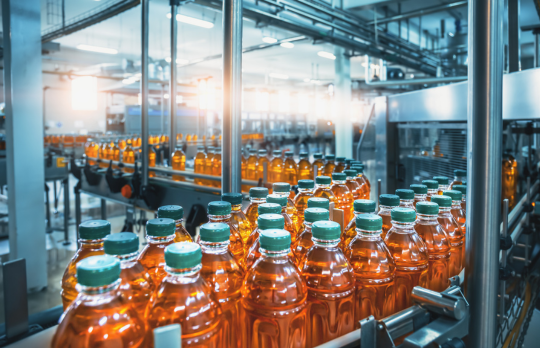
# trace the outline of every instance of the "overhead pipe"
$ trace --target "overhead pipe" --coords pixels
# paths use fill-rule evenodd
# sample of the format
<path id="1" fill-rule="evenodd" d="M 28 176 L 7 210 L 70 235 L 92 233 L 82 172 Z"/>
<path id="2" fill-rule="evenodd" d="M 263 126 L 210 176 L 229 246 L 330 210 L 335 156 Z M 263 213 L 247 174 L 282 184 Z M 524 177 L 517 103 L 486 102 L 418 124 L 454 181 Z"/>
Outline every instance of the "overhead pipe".
<path id="1" fill-rule="evenodd" d="M 406 13 L 400 14 L 390 17 L 379 19 L 376 20 L 378 25 L 407 19 L 412 18 L 423 16 L 429 14 L 448 10 L 463 7 L 468 5 L 468 1 L 459 1 L 457 2 L 439 5 L 417 10 L 411 11 Z M 371 21 L 366 24 L 373 25 L 376 21 Z"/>

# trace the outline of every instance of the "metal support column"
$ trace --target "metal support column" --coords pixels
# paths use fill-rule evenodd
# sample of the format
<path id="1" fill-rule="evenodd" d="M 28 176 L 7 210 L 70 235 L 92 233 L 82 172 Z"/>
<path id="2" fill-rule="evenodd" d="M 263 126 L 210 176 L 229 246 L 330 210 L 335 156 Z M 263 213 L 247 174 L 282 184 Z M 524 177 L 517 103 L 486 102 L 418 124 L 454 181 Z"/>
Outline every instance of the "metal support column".
<path id="1" fill-rule="evenodd" d="M 171 4 L 170 45 L 171 56 L 169 90 L 170 114 L 169 112 L 170 120 L 169 152 L 169 165 L 172 166 L 172 157 L 175 151 L 176 139 L 176 123 L 177 105 L 176 101 L 177 91 L 177 66 L 176 62 L 177 58 L 177 22 L 176 17 L 179 0 L 171 0 Z"/>
<path id="2" fill-rule="evenodd" d="M 106 201 L 105 199 L 101 199 L 100 202 L 100 218 L 103 220 L 107 220 L 107 210 Z"/>
<path id="3" fill-rule="evenodd" d="M 26 262 L 27 286 L 28 291 L 38 291 L 47 286 L 47 258 L 45 234 L 44 185 L 43 136 L 44 128 L 42 114 L 43 98 L 41 50 L 41 4 L 39 0 L 2 0 L 3 34 L 5 113 L 7 179 L 8 195 L 10 260 L 25 258 Z"/>
<path id="4" fill-rule="evenodd" d="M 468 116 L 467 144 L 468 152 L 468 188 L 466 252 L 466 295 L 471 311 L 468 346 L 473 347 L 494 347 L 496 338 L 496 326 L 499 262 L 499 245 L 501 182 L 502 114 L 503 37 L 502 33 L 503 13 L 503 0 L 477 0 L 469 3 L 469 23 Z"/>
<path id="5" fill-rule="evenodd" d="M 535 68 L 540 67 L 540 29 L 537 29 L 533 31 L 534 39 L 534 66 Z"/>
<path id="6" fill-rule="evenodd" d="M 76 233 L 77 249 L 79 246 L 79 226 L 82 222 L 81 201 L 79 184 L 74 188 L 75 202 L 75 227 Z"/>
<path id="7" fill-rule="evenodd" d="M 520 0 L 508 0 L 508 72 L 510 73 L 520 71 L 521 67 L 521 61 L 520 63 L 521 55 L 520 38 L 520 34 L 521 30 L 519 26 L 519 16 Z"/>
<path id="8" fill-rule="evenodd" d="M 334 89 L 335 107 L 336 105 L 335 116 L 335 131 L 336 147 L 335 152 L 337 156 L 343 156 L 347 158 L 352 158 L 353 152 L 353 132 L 351 128 L 350 112 L 351 94 L 351 85 L 350 58 L 344 48 L 336 46 L 334 52 L 336 58 L 334 62 L 335 66 Z"/>
<path id="9" fill-rule="evenodd" d="M 148 186 L 148 165 L 149 167 L 148 150 L 149 123 L 148 116 L 149 102 L 148 98 L 149 94 L 148 81 L 148 68 L 149 58 L 148 54 L 149 48 L 149 4 L 150 0 L 141 0 L 141 47 L 142 49 L 141 56 L 141 132 L 142 180 L 142 186 Z"/>
<path id="10" fill-rule="evenodd" d="M 68 245 L 70 244 L 69 237 L 68 232 L 69 234 L 69 227 L 70 205 L 69 184 L 69 176 L 63 180 L 62 185 L 63 183 L 64 198 L 63 202 L 64 208 L 64 240 L 63 245 Z"/>
<path id="11" fill-rule="evenodd" d="M 243 0 L 223 0 L 223 28 L 224 38 L 223 42 L 224 46 L 223 51 L 223 109 L 222 142 L 222 192 L 241 192 L 241 114 L 242 82 L 242 12 Z"/>

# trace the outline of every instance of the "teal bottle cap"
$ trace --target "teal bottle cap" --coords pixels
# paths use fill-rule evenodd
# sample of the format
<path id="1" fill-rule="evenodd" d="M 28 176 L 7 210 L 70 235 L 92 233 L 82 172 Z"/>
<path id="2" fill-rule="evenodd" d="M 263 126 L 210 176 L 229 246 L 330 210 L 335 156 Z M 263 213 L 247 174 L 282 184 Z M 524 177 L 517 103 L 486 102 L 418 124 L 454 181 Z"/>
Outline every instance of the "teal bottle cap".
<path id="1" fill-rule="evenodd" d="M 451 197 L 444 195 L 435 195 L 431 197 L 431 202 L 436 203 L 440 206 L 438 207 L 451 207 L 452 201 Z"/>
<path id="2" fill-rule="evenodd" d="M 200 246 L 196 243 L 190 242 L 183 242 L 179 243 L 174 243 L 166 247 L 164 252 L 165 256 L 165 261 L 167 266 L 174 269 L 185 269 L 192 268 L 199 265 L 201 263 L 202 255 Z"/>
<path id="3" fill-rule="evenodd" d="M 258 154 L 262 156 L 266 156 L 267 154 L 267 150 L 263 149 L 259 149 L 261 150 L 258 150 Z"/>
<path id="4" fill-rule="evenodd" d="M 223 201 L 213 201 L 208 204 L 208 214 L 211 215 L 220 216 L 232 214 L 231 213 L 232 208 L 231 203 Z"/>
<path id="5" fill-rule="evenodd" d="M 157 237 L 163 237 L 173 235 L 175 232 L 175 220 L 168 218 L 158 218 L 147 221 L 146 228 L 147 235 Z"/>
<path id="6" fill-rule="evenodd" d="M 438 189 L 438 185 L 439 185 L 438 181 L 434 180 L 424 180 L 423 179 L 422 184 L 426 185 L 428 189 Z"/>
<path id="7" fill-rule="evenodd" d="M 382 231 L 383 222 L 381 217 L 377 215 L 373 214 L 360 214 L 362 215 L 357 215 L 355 221 L 357 230 L 358 229 L 360 229 L 370 231 Z"/>
<path id="8" fill-rule="evenodd" d="M 364 170 L 364 167 L 359 165 L 353 165 L 352 164 L 351 169 L 356 170 L 357 174 L 363 174 Z"/>
<path id="9" fill-rule="evenodd" d="M 266 198 L 269 192 L 267 188 L 263 187 L 252 187 L 251 189 L 250 187 L 249 193 L 251 198 Z"/>
<path id="10" fill-rule="evenodd" d="M 393 208 L 391 211 L 391 219 L 395 221 L 405 223 L 410 222 L 414 222 L 416 218 L 416 214 L 414 210 L 410 208 L 403 208 L 399 207 L 397 208 Z"/>
<path id="11" fill-rule="evenodd" d="M 307 152 L 300 152 L 299 154 L 299 158 L 308 158 L 308 156 L 309 156 Z"/>
<path id="12" fill-rule="evenodd" d="M 355 159 L 346 158 L 345 160 L 345 164 L 350 165 L 354 160 Z"/>
<path id="13" fill-rule="evenodd" d="M 380 205 L 395 207 L 399 206 L 400 201 L 400 197 L 396 195 L 390 194 L 381 194 L 379 197 L 379 201 Z"/>
<path id="14" fill-rule="evenodd" d="M 303 180 L 299 180 L 298 183 L 298 187 L 302 189 L 313 189 L 314 187 L 314 181 L 309 179 L 305 179 Z"/>
<path id="15" fill-rule="evenodd" d="M 228 202 L 232 205 L 237 205 L 242 204 L 243 197 L 241 193 L 224 193 L 221 198 L 222 200 L 223 201 Z"/>
<path id="16" fill-rule="evenodd" d="M 314 159 L 321 159 L 323 158 L 323 154 L 321 153 L 316 153 L 312 156 L 314 156 Z"/>
<path id="17" fill-rule="evenodd" d="M 281 150 L 273 150 L 273 155 L 276 156 L 281 156 Z"/>
<path id="18" fill-rule="evenodd" d="M 285 207 L 287 206 L 288 198 L 287 196 L 275 194 L 271 194 L 269 195 L 268 195 L 266 200 L 267 202 L 266 204 L 272 203 L 280 205 L 281 207 Z M 260 208 L 260 207 L 263 204 L 259 205 L 259 210 Z"/>
<path id="19" fill-rule="evenodd" d="M 87 240 L 95 240 L 102 239 L 109 235 L 111 231 L 111 225 L 108 221 L 104 220 L 92 220 L 83 222 L 79 226 L 79 235 L 80 239 Z"/>
<path id="20" fill-rule="evenodd" d="M 418 214 L 429 215 L 438 215 L 439 213 L 439 206 L 437 203 L 433 202 L 421 201 L 423 202 L 418 202 L 416 205 L 416 209 Z"/>
<path id="21" fill-rule="evenodd" d="M 258 213 L 259 215 L 266 214 L 281 214 L 281 205 L 276 203 L 267 203 L 269 202 L 261 204 L 258 206 Z"/>
<path id="22" fill-rule="evenodd" d="M 270 251 L 284 251 L 290 248 L 291 241 L 291 237 L 290 233 L 282 229 L 268 229 L 260 232 L 259 243 L 260 241 L 260 248 Z"/>
<path id="23" fill-rule="evenodd" d="M 356 169 L 351 169 L 353 168 L 345 170 L 342 172 L 345 173 L 347 177 L 353 177 L 353 178 L 357 176 L 358 173 Z"/>
<path id="24" fill-rule="evenodd" d="M 285 154 L 286 157 L 293 157 L 294 153 L 293 151 L 286 151 Z"/>
<path id="25" fill-rule="evenodd" d="M 178 220 L 183 219 L 184 213 L 183 207 L 178 205 L 166 205 L 168 206 L 163 206 L 158 208 L 158 218 L 169 218 L 174 220 Z"/>
<path id="26" fill-rule="evenodd" d="M 335 158 L 336 162 L 343 162 L 345 161 L 345 157 L 337 157 Z"/>
<path id="27" fill-rule="evenodd" d="M 443 193 L 443 195 L 449 196 L 453 201 L 461 201 L 462 199 L 462 194 L 460 191 L 456 190 L 444 190 Z"/>
<path id="28" fill-rule="evenodd" d="M 121 270 L 120 265 L 120 261 L 115 257 L 108 255 L 98 255 L 89 257 L 78 262 L 76 266 L 77 272 L 77 280 L 80 285 L 90 287 L 100 287 L 109 285 L 115 282 L 119 279 Z"/>
<path id="29" fill-rule="evenodd" d="M 279 182 L 281 183 L 274 183 L 273 186 L 273 192 L 275 193 L 279 192 L 280 193 L 285 193 L 289 194 L 289 193 L 291 189 L 291 185 L 289 183 L 285 183 Z"/>
<path id="30" fill-rule="evenodd" d="M 432 178 L 437 181 L 439 185 L 448 185 L 449 183 L 449 178 L 445 176 L 436 176 Z"/>
<path id="31" fill-rule="evenodd" d="M 327 176 L 317 176 L 315 180 L 315 183 L 319 185 L 330 185 L 331 183 L 331 178 Z"/>
<path id="32" fill-rule="evenodd" d="M 400 197 L 400 200 L 410 200 L 414 199 L 414 191 L 410 189 L 397 189 L 396 191 L 396 195 Z"/>
<path id="33" fill-rule="evenodd" d="M 306 222 L 310 222 L 312 223 L 318 221 L 322 221 L 329 220 L 329 212 L 327 209 L 319 208 L 306 208 L 304 212 L 304 219 Z"/>
<path id="34" fill-rule="evenodd" d="M 345 181 L 346 179 L 346 174 L 344 173 L 332 173 L 332 179 L 335 181 Z"/>
<path id="35" fill-rule="evenodd" d="M 198 151 L 204 151 L 205 147 L 204 145 L 198 145 L 197 148 Z"/>
<path id="36" fill-rule="evenodd" d="M 228 224 L 222 223 L 204 223 L 200 228 L 200 236 L 201 240 L 205 242 L 216 243 L 224 242 L 229 240 L 230 234 L 230 228 Z"/>
<path id="37" fill-rule="evenodd" d="M 359 165 L 363 165 L 363 162 L 361 161 L 352 161 L 351 164 L 351 166 Z"/>
<path id="38" fill-rule="evenodd" d="M 467 171 L 465 170 L 458 169 L 454 170 L 454 175 L 457 177 L 466 177 L 467 175 Z"/>
<path id="39" fill-rule="evenodd" d="M 338 222 L 330 221 L 318 221 L 312 224 L 312 234 L 314 238 L 321 240 L 335 240 L 340 239 L 341 232 L 341 228 Z"/>
<path id="40" fill-rule="evenodd" d="M 284 227 L 285 222 L 284 221 L 284 217 L 280 214 L 263 214 L 258 216 L 258 221 L 257 219 L 259 231 L 260 230 L 277 229 L 283 229 Z"/>
<path id="41" fill-rule="evenodd" d="M 334 154 L 327 154 L 329 155 L 325 155 L 325 159 L 331 161 L 335 160 L 335 158 L 336 158 Z"/>
<path id="42" fill-rule="evenodd" d="M 464 197 L 466 195 L 467 187 L 466 185 L 455 185 L 454 184 L 453 189 L 461 192 Z"/>
<path id="43" fill-rule="evenodd" d="M 330 202 L 329 200 L 325 198 L 316 197 L 312 197 L 308 199 L 307 206 L 309 208 L 322 208 L 328 210 L 329 210 Z"/>
<path id="44" fill-rule="evenodd" d="M 374 201 L 370 200 L 363 199 L 359 199 L 354 201 L 353 206 L 355 212 L 362 213 L 374 213 L 376 210 L 376 204 Z"/>
<path id="45" fill-rule="evenodd" d="M 420 184 L 412 184 L 411 186 L 410 184 L 410 189 L 412 189 L 413 190 L 415 194 L 427 194 L 428 187 L 426 185 Z"/>
<path id="46" fill-rule="evenodd" d="M 139 247 L 139 237 L 135 233 L 129 232 L 122 232 L 120 233 L 111 234 L 105 237 L 104 246 L 104 250 L 106 254 L 115 256 L 116 255 L 125 255 L 134 253 L 138 251 Z"/>

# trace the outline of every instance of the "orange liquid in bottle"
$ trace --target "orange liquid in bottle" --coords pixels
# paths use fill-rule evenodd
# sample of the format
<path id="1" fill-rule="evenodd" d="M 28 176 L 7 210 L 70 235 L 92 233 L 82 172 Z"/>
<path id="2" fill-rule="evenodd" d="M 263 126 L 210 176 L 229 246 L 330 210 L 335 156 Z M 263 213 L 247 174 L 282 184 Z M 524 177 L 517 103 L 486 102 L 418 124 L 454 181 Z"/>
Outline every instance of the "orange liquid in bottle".
<path id="1" fill-rule="evenodd" d="M 246 159 L 242 153 L 241 160 L 241 176 L 242 180 L 243 180 L 247 179 L 246 170 L 247 165 L 246 163 Z M 241 184 L 241 190 L 242 192 L 246 192 L 249 191 L 249 186 Z"/>
<path id="2" fill-rule="evenodd" d="M 309 198 L 313 196 L 314 183 L 313 180 L 303 180 L 299 182 L 298 189 L 298 193 L 295 197 L 293 201 L 296 209 L 297 218 L 296 225 L 297 230 L 299 230 L 304 221 L 304 211 L 307 207 L 307 203 Z"/>
<path id="3" fill-rule="evenodd" d="M 157 212 L 158 218 L 167 218 L 175 220 L 175 233 L 174 242 L 193 242 L 192 238 L 188 231 L 184 228 L 183 224 L 183 220 L 184 212 L 183 207 L 176 205 L 170 205 L 166 206 L 159 207 Z"/>
<path id="4" fill-rule="evenodd" d="M 361 199 L 365 196 L 365 192 L 362 190 L 362 186 L 357 182 L 356 177 L 356 172 L 357 171 L 349 169 L 343 172 L 347 175 L 346 181 L 346 185 L 353 196 L 353 200 Z"/>
<path id="5" fill-rule="evenodd" d="M 242 266 L 244 265 L 245 251 L 246 248 L 240 233 L 231 221 L 231 216 L 232 206 L 229 202 L 223 201 L 216 201 L 208 203 L 208 218 L 210 223 L 224 223 L 230 227 L 230 238 L 229 249 L 237 263 Z"/>
<path id="6" fill-rule="evenodd" d="M 180 145 L 177 145 L 171 161 L 173 170 L 185 171 L 186 156 L 185 155 Z M 175 181 L 185 181 L 185 177 L 180 175 L 172 175 L 172 179 Z"/>
<path id="7" fill-rule="evenodd" d="M 455 185 L 454 188 L 454 190 L 460 191 L 462 194 L 462 198 L 461 203 L 460 203 L 464 218 L 465 222 L 466 220 L 466 193 L 467 189 L 466 185 Z"/>
<path id="8" fill-rule="evenodd" d="M 335 160 L 335 156 L 333 155 L 326 155 L 325 157 L 326 161 L 325 166 L 324 166 L 322 171 L 322 175 L 330 177 L 334 171 L 335 165 L 336 167 Z"/>
<path id="9" fill-rule="evenodd" d="M 130 164 L 134 164 L 135 162 L 135 153 L 132 148 L 129 140 L 128 140 L 126 149 L 124 151 L 122 155 L 122 162 L 125 163 Z M 132 167 L 123 167 L 123 172 L 126 173 L 134 173 L 135 169 Z"/>
<path id="10" fill-rule="evenodd" d="M 340 245 L 341 249 L 347 254 L 348 251 L 346 250 L 352 240 L 356 235 L 356 219 L 358 215 L 365 214 L 376 214 L 376 204 L 374 201 L 361 199 L 359 200 L 355 200 L 353 205 L 354 209 L 354 213 L 353 217 L 346 226 L 344 232 L 341 236 L 341 240 Z"/>
<path id="11" fill-rule="evenodd" d="M 293 244 L 296 240 L 298 235 L 298 231 L 295 224 L 287 213 L 287 209 L 288 197 L 278 194 L 271 194 L 267 196 L 267 203 L 273 203 L 277 204 L 281 206 L 281 210 L 280 214 L 284 217 L 284 227 L 281 227 L 291 234 L 291 240 Z"/>
<path id="12" fill-rule="evenodd" d="M 242 194 L 238 193 L 226 193 L 222 195 L 222 200 L 231 203 L 231 217 L 230 221 L 233 226 L 238 230 L 242 238 L 243 243 L 245 245 L 249 236 L 253 230 L 249 221 L 246 216 L 242 210 Z"/>
<path id="13" fill-rule="evenodd" d="M 282 196 L 287 197 L 287 210 L 286 208 L 287 213 L 293 222 L 296 227 L 298 218 L 297 215 L 297 211 L 293 201 L 294 200 L 290 198 L 290 194 L 294 192 L 291 189 L 291 185 L 287 183 L 273 183 L 273 194 L 277 194 Z"/>
<path id="14" fill-rule="evenodd" d="M 285 153 L 285 157 L 286 157 L 284 162 L 282 174 L 282 180 L 292 185 L 296 185 L 297 183 L 298 169 L 296 162 L 294 160 L 292 151 L 286 151 Z"/>
<path id="15" fill-rule="evenodd" d="M 444 191 L 444 195 L 450 196 L 452 200 L 451 213 L 457 222 L 460 227 L 462 231 L 463 240 L 463 244 L 465 245 L 466 235 L 466 221 L 465 212 L 461 206 L 462 199 L 462 195 L 460 191 L 454 190 L 447 190 L 449 191 Z M 466 261 L 465 259 L 466 255 L 465 254 L 465 246 L 462 249 L 462 263 L 464 266 Z"/>
<path id="16" fill-rule="evenodd" d="M 199 146 L 197 147 L 198 151 L 194 160 L 194 172 L 200 174 L 204 174 L 205 168 L 206 155 L 204 151 L 204 146 Z M 205 183 L 205 180 L 199 178 L 195 178 L 194 180 L 195 184 L 202 185 Z"/>
<path id="17" fill-rule="evenodd" d="M 314 244 L 308 251 L 302 267 L 302 274 L 306 282 L 308 290 L 308 347 L 315 347 L 352 331 L 355 325 L 354 316 L 354 304 L 355 286 L 353 270 L 338 245 L 340 238 L 341 227 L 338 223 L 329 221 L 315 222 L 312 227 Z"/>
<path id="18" fill-rule="evenodd" d="M 255 262 L 261 257 L 260 244 L 260 240 L 259 240 L 261 231 L 275 229 L 283 230 L 284 224 L 284 219 L 281 215 L 279 205 L 267 203 L 261 207 L 261 212 L 258 219 L 258 227 L 254 229 L 254 230 L 248 239 L 248 251 L 246 255 L 246 268 L 247 270 L 251 269 Z M 291 260 L 294 260 L 294 256 L 291 252 Z"/>
<path id="19" fill-rule="evenodd" d="M 335 202 L 335 208 L 343 210 L 344 214 L 344 221 L 351 221 L 353 214 L 353 203 L 354 199 L 352 194 L 346 185 L 346 175 L 343 173 L 332 173 L 333 183 L 331 189 L 336 199 Z"/>
<path id="20" fill-rule="evenodd" d="M 454 189 L 454 186 L 457 185 L 463 185 L 463 181 L 464 183 L 467 179 L 467 174 L 466 170 L 461 170 L 458 169 L 454 170 L 454 179 L 450 185 L 449 188 L 450 190 Z"/>
<path id="21" fill-rule="evenodd" d="M 222 165 L 221 156 L 222 156 L 220 147 L 218 148 L 212 160 L 212 175 L 214 176 L 221 177 L 221 163 Z M 220 180 L 218 181 L 213 181 L 212 184 L 214 187 L 221 188 L 221 182 Z"/>
<path id="22" fill-rule="evenodd" d="M 149 145 L 148 152 L 149 167 L 155 167 L 156 163 L 156 153 L 153 148 L 153 146 Z M 149 171 L 149 177 L 154 177 L 156 176 L 154 171 Z"/>
<path id="23" fill-rule="evenodd" d="M 255 228 L 257 225 L 258 212 L 258 208 L 260 204 L 266 203 L 266 198 L 268 195 L 268 189 L 263 187 L 255 187 L 250 189 L 250 203 L 244 212 L 252 228 Z"/>
<path id="24" fill-rule="evenodd" d="M 118 141 L 115 141 L 110 151 L 111 151 L 111 160 L 118 162 L 120 161 L 120 149 L 118 145 Z M 118 165 L 113 165 L 112 168 L 114 169 L 118 169 Z"/>
<path id="25" fill-rule="evenodd" d="M 397 195 L 387 194 L 383 194 L 379 196 L 379 211 L 377 215 L 381 216 L 383 222 L 382 229 L 381 239 L 385 240 L 384 239 L 386 235 L 392 226 L 391 217 L 391 210 L 394 208 L 399 206 L 399 198 Z"/>
<path id="26" fill-rule="evenodd" d="M 331 189 L 331 178 L 327 176 L 318 176 L 315 180 L 316 186 L 315 190 L 313 194 L 313 197 L 322 198 L 328 199 L 330 203 L 335 203 L 336 198 L 335 198 L 334 194 Z"/>
<path id="27" fill-rule="evenodd" d="M 107 168 L 109 164 L 109 162 L 112 158 L 111 148 L 109 140 L 105 140 L 102 145 L 101 148 L 100 158 L 103 160 L 99 162 L 99 167 L 103 168 Z"/>
<path id="28" fill-rule="evenodd" d="M 345 161 L 345 157 L 336 157 L 336 164 L 334 168 L 333 173 L 339 173 L 343 172 L 344 169 L 345 171 L 346 166 Z"/>
<path id="29" fill-rule="evenodd" d="M 308 153 L 304 152 L 303 152 L 299 154 L 300 160 L 298 164 L 298 180 L 310 179 L 313 180 L 313 168 L 310 162 L 309 161 L 309 157 Z"/>
<path id="30" fill-rule="evenodd" d="M 324 168 L 325 164 L 325 160 L 323 158 L 323 154 L 321 153 L 316 153 L 312 156 L 314 156 L 314 161 L 312 165 L 313 170 L 315 170 L 315 167 L 317 167 L 317 176 L 322 175 Z"/>
<path id="31" fill-rule="evenodd" d="M 85 145 L 85 154 L 87 157 L 94 158 L 98 158 L 99 149 L 99 145 L 95 143 L 93 139 L 88 139 L 86 144 Z M 95 165 L 97 161 L 93 160 L 88 160 L 89 165 Z"/>
<path id="32" fill-rule="evenodd" d="M 507 153 L 503 155 L 502 168 L 502 191 L 501 198 L 502 200 L 507 199 L 509 200 L 509 209 L 511 210 L 516 204 L 518 200 L 517 191 L 517 186 L 519 175 L 518 168 L 518 164 L 515 158 L 510 154 Z"/>
<path id="33" fill-rule="evenodd" d="M 279 150 L 274 150 L 273 154 L 274 156 L 270 164 L 269 182 L 276 183 L 282 181 L 282 174 L 284 162 L 281 156 L 281 151 Z"/>
<path id="34" fill-rule="evenodd" d="M 359 199 L 370 199 L 370 187 L 367 182 L 364 175 L 363 174 L 363 167 L 357 165 L 351 166 L 351 170 L 356 170 L 357 174 L 354 178 L 360 187 L 357 189 L 358 193 Z"/>
<path id="35" fill-rule="evenodd" d="M 206 158 L 204 164 L 204 174 L 209 175 L 213 175 L 213 159 L 215 155 L 215 148 L 211 146 L 208 146 L 208 148 Z M 212 186 L 214 185 L 214 181 L 210 180 L 203 180 L 203 184 L 207 186 Z"/>
<path id="36" fill-rule="evenodd" d="M 451 213 L 451 198 L 447 196 L 434 196 L 431 201 L 438 204 L 440 209 L 439 212 L 438 221 L 440 225 L 445 232 L 449 241 L 450 249 L 449 272 L 449 277 L 451 277 L 459 274 L 464 266 L 463 257 L 465 247 L 463 231 Z"/>
<path id="37" fill-rule="evenodd" d="M 426 201 L 427 196 L 427 192 L 428 190 L 426 185 L 414 184 L 409 187 L 414 191 L 414 196 L 413 205 L 415 209 L 418 202 L 422 202 Z"/>
<path id="38" fill-rule="evenodd" d="M 258 152 L 259 158 L 258 156 L 257 169 L 257 180 L 262 179 L 264 179 L 264 168 L 266 165 L 267 175 L 266 181 L 268 181 L 270 168 L 270 163 L 269 159 L 267 155 L 267 150 L 259 150 Z"/>
<path id="39" fill-rule="evenodd" d="M 247 180 L 258 181 L 258 175 L 257 171 L 258 163 L 258 159 L 257 152 L 253 149 L 249 151 L 249 156 L 247 160 L 246 173 Z"/>
<path id="40" fill-rule="evenodd" d="M 314 222 L 321 221 L 329 221 L 329 211 L 325 209 L 321 208 L 306 208 L 304 216 L 305 216 L 304 229 L 300 232 L 296 241 L 292 246 L 293 253 L 295 258 L 295 264 L 301 269 L 305 260 L 307 252 L 313 245 L 313 241 L 312 226 Z"/>

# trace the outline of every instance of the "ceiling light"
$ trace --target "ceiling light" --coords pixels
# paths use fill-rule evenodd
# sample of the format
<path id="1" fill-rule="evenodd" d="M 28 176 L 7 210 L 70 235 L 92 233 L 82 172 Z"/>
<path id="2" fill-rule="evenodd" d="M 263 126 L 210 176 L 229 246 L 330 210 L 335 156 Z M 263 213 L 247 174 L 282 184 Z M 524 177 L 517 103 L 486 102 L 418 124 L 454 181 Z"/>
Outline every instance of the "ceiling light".
<path id="1" fill-rule="evenodd" d="M 214 23 L 207 21 L 187 16 L 179 14 L 178 15 L 177 13 L 176 18 L 177 21 L 196 26 L 209 29 L 214 27 Z M 171 13 L 167 13 L 167 18 L 171 19 Z"/>
<path id="2" fill-rule="evenodd" d="M 77 49 L 87 51 L 102 53 L 109 54 L 116 54 L 119 52 L 115 49 L 107 48 L 103 47 L 93 46 L 89 45 L 81 44 L 77 46 Z"/>
<path id="3" fill-rule="evenodd" d="M 290 42 L 284 42 L 279 45 L 282 47 L 287 48 L 291 49 L 289 48 L 294 48 L 294 44 Z"/>
<path id="4" fill-rule="evenodd" d="M 276 43 L 278 40 L 276 38 L 268 37 L 263 37 L 262 40 L 263 42 L 271 44 Z"/>
<path id="5" fill-rule="evenodd" d="M 323 51 L 319 51 L 318 54 L 318 56 L 329 59 L 334 60 L 336 59 L 336 56 L 333 54 L 329 52 Z"/>
<path id="6" fill-rule="evenodd" d="M 284 80 L 288 79 L 288 75 L 276 73 L 269 73 L 269 77 L 280 79 L 286 79 Z"/>

